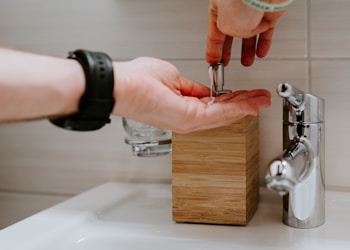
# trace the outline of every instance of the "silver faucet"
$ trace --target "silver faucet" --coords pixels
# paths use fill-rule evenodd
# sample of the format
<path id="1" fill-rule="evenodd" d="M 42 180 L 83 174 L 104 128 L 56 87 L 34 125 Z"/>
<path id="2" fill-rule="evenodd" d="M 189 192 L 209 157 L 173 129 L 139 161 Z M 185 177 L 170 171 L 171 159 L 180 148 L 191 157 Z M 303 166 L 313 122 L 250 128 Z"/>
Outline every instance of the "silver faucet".
<path id="1" fill-rule="evenodd" d="M 268 189 L 276 192 L 283 196 L 283 221 L 286 225 L 297 228 L 312 228 L 322 225 L 325 221 L 325 198 L 324 141 L 324 100 L 316 96 L 303 92 L 287 83 L 278 84 L 277 92 L 283 99 L 283 146 L 284 152 L 279 156 L 271 161 L 267 169 L 266 182 Z"/>

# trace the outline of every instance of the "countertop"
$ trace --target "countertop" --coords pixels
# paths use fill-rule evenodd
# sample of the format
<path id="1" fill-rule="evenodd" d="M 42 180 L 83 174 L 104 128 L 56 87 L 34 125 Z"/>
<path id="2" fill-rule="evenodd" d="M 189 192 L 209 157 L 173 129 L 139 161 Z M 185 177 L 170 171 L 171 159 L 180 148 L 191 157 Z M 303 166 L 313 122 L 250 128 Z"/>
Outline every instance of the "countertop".
<path id="1" fill-rule="evenodd" d="M 0 250 L 21 249 L 49 250 L 60 249 L 101 249 L 105 250 L 114 249 L 204 249 L 299 249 L 350 249 L 350 235 L 349 231 L 350 219 L 350 192 L 326 191 L 326 223 L 318 228 L 310 229 L 297 229 L 286 226 L 281 222 L 282 212 L 282 202 L 280 197 L 264 188 L 260 188 L 260 200 L 258 209 L 254 216 L 247 226 L 230 226 L 176 223 L 172 221 L 171 198 L 171 185 L 161 184 L 106 183 L 41 212 L 0 231 Z"/>

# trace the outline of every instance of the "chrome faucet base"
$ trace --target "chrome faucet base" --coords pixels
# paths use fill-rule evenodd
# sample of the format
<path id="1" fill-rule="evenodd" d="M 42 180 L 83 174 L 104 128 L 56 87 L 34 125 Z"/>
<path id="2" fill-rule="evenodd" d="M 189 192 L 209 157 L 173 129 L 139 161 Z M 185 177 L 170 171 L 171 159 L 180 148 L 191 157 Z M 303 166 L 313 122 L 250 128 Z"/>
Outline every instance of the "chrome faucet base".
<path id="1" fill-rule="evenodd" d="M 283 197 L 283 223 L 288 226 L 296 228 L 305 229 L 313 228 L 321 226 L 325 223 L 325 212 L 324 205 L 316 209 L 311 206 L 305 211 L 302 209 L 306 206 L 299 206 L 298 208 L 299 201 L 293 202 L 294 197 L 299 197 L 298 199 L 304 200 L 311 197 L 304 195 L 302 195 L 298 192 L 290 192 Z M 324 192 L 319 196 L 324 198 Z M 317 203 L 314 201 L 310 203 Z M 311 217 L 307 217 L 308 214 Z"/>

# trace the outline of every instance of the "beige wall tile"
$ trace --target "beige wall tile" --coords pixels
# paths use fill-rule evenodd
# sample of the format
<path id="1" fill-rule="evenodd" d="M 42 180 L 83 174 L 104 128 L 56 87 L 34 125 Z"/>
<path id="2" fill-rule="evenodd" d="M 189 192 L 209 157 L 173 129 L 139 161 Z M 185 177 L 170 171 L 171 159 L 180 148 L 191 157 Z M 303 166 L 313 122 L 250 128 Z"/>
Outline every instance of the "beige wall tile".
<path id="1" fill-rule="evenodd" d="M 124 143 L 125 134 L 122 127 L 120 118 L 114 118 L 111 124 L 98 131 L 83 133 L 68 131 L 58 128 L 46 121 L 12 124 L 0 126 L 0 140 L 7 143 L 0 143 L 0 189 L 22 191 L 41 192 L 70 195 L 75 194 L 109 180 L 133 181 L 137 180 L 157 181 L 165 179 L 170 180 L 171 173 L 170 168 L 171 160 L 170 155 L 161 157 L 149 158 L 140 158 L 132 156 L 130 146 Z"/>
<path id="2" fill-rule="evenodd" d="M 287 10 L 285 14 L 278 20 L 275 33 L 273 39 L 271 51 L 267 57 L 288 58 L 305 58 L 307 54 L 307 38 L 306 34 L 307 22 L 307 0 L 298 0 L 293 2 Z"/>
<path id="3" fill-rule="evenodd" d="M 325 0 L 310 0 L 310 8 L 311 14 L 310 18 L 311 24 L 311 53 L 312 57 L 350 57 L 350 17 L 349 13 L 350 5 L 350 1 L 346 0 L 335 0 L 331 1 Z"/>
<path id="4" fill-rule="evenodd" d="M 198 58 L 203 59 L 205 54 L 205 45 L 207 25 L 207 3 L 201 0 L 183 1 L 164 1 L 150 0 L 146 1 L 138 0 L 134 1 L 120 0 L 103 0 L 86 4 L 84 0 L 72 1 L 67 0 L 57 1 L 36 0 L 35 4 L 28 5 L 25 0 L 15 0 L 11 1 L 0 1 L 0 34 L 4 34 L 1 43 L 32 51 L 62 56 L 66 55 L 68 51 L 79 47 L 105 51 L 116 59 L 123 59 L 144 56 L 151 56 L 172 59 Z M 283 17 L 278 22 L 273 42 L 269 57 L 305 57 L 306 51 L 306 39 L 305 35 L 306 19 L 306 0 L 299 0 L 294 3 Z M 235 39 L 233 51 L 233 56 L 237 58 L 240 54 L 241 39 Z M 85 10 L 79 11 L 83 5 Z"/>
<path id="5" fill-rule="evenodd" d="M 350 175 L 350 168 L 348 167 L 349 157 L 349 146 L 348 146 L 350 139 L 349 128 L 350 118 L 348 110 L 350 106 L 350 86 L 349 82 L 350 76 L 350 60 L 342 61 L 331 61 L 316 61 L 312 63 L 312 70 L 313 92 L 317 95 L 325 99 L 325 129 L 326 133 L 325 137 L 326 145 L 325 143 L 326 181 L 327 185 L 350 187 L 350 184 L 348 176 Z"/>
<path id="6" fill-rule="evenodd" d="M 27 50 L 61 56 L 67 56 L 67 51 L 79 48 L 101 50 L 108 53 L 112 57 L 116 59 L 132 58 L 142 56 L 151 56 L 165 58 L 204 58 L 207 21 L 208 2 L 203 0 L 180 1 L 136 0 L 132 1 L 126 0 L 110 0 L 88 1 L 80 0 L 72 1 L 68 0 L 56 1 L 37 0 L 30 3 L 24 0 L 7 1 L 3 0 L 0 3 L 0 29 L 1 39 L 0 43 L 15 46 Z"/>

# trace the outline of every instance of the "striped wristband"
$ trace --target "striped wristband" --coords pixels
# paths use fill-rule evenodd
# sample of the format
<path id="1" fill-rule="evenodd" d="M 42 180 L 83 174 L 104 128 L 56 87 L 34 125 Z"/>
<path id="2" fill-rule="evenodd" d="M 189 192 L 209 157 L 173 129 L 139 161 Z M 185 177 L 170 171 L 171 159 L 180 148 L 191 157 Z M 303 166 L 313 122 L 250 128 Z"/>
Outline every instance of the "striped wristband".
<path id="1" fill-rule="evenodd" d="M 261 0 L 242 0 L 243 2 L 251 7 L 261 11 L 268 12 L 275 12 L 280 11 L 284 9 L 291 4 L 295 0 L 286 0 L 282 3 L 274 4 L 265 2 Z"/>

